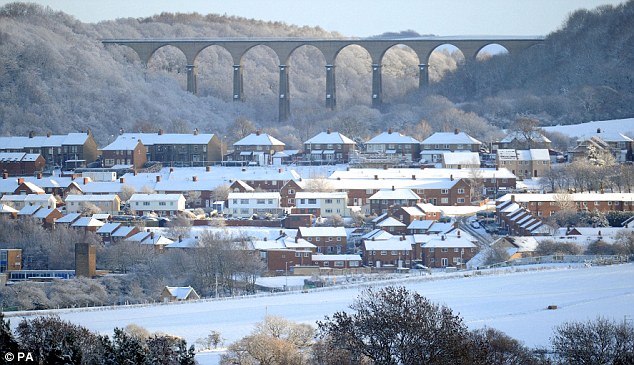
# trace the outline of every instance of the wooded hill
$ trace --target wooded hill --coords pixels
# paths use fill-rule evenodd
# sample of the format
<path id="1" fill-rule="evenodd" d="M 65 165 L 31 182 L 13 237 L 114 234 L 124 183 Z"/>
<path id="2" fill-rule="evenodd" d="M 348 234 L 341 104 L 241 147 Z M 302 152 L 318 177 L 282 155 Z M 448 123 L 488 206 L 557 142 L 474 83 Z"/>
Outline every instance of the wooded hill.
<path id="1" fill-rule="evenodd" d="M 277 123 L 278 60 L 267 47 L 255 47 L 243 59 L 246 102 L 232 102 L 232 60 L 227 52 L 218 47 L 207 48 L 197 59 L 199 96 L 186 93 L 185 57 L 178 51 L 167 46 L 155 53 L 146 69 L 129 47 L 102 46 L 100 38 L 258 37 L 303 37 L 334 38 L 343 36 L 316 28 L 216 15 L 165 13 L 148 18 L 128 18 L 91 24 L 83 23 L 68 15 L 32 4 L 15 3 L 0 7 L 0 135 L 25 135 L 32 130 L 39 134 L 62 133 L 92 129 L 99 143 L 106 144 L 122 128 L 128 131 L 154 131 L 161 128 L 171 132 L 190 132 L 194 129 L 226 135 L 230 143 L 241 135 L 232 125 L 236 119 L 247 119 L 293 147 L 300 147 L 301 142 L 330 127 L 351 137 L 363 140 L 391 127 L 421 139 L 433 132 L 459 128 L 476 137 L 488 141 L 520 116 L 535 117 L 544 125 L 630 117 L 634 114 L 634 71 L 630 67 L 634 62 L 634 1 L 616 7 L 608 6 L 575 12 L 560 29 L 549 35 L 544 45 L 520 54 L 486 57 L 484 61 L 465 64 L 460 52 L 436 51 L 431 58 L 431 87 L 423 93 L 417 91 L 417 58 L 411 50 L 396 46 L 387 53 L 383 68 L 384 106 L 381 110 L 371 108 L 371 78 L 370 57 L 358 47 L 347 47 L 337 58 L 338 111 L 328 111 L 324 106 L 325 73 L 323 56 L 313 47 L 301 47 L 290 59 L 291 121 Z"/>

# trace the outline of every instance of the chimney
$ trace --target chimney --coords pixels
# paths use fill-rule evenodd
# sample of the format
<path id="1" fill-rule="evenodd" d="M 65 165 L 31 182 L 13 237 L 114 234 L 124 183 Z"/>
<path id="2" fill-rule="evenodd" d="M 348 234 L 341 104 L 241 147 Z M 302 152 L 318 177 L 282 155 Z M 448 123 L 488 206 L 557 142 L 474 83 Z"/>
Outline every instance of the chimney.
<path id="1" fill-rule="evenodd" d="M 83 183 L 84 185 L 88 184 L 89 180 L 88 182 L 89 178 L 87 177 L 83 177 Z"/>
<path id="2" fill-rule="evenodd" d="M 278 170 L 278 173 L 282 173 L 282 169 L 280 167 Z"/>
<path id="3" fill-rule="evenodd" d="M 18 186 L 19 185 L 24 183 L 24 178 L 21 178 L 21 177 L 17 179 Z"/>
<path id="4" fill-rule="evenodd" d="M 299 179 L 300 182 L 303 181 L 301 176 Z"/>
<path id="5" fill-rule="evenodd" d="M 256 130 L 255 134 L 258 136 L 261 135 L 261 131 L 260 130 Z"/>
<path id="6" fill-rule="evenodd" d="M 30 138 L 34 138 L 35 134 L 35 133 L 34 131 L 30 131 L 28 137 Z"/>
<path id="7" fill-rule="evenodd" d="M 392 128 L 389 128 L 388 130 L 388 134 L 392 134 L 393 132 Z"/>
<path id="8" fill-rule="evenodd" d="M 387 170 L 388 168 L 387 164 L 384 164 L 383 167 L 384 170 Z"/>
<path id="9" fill-rule="evenodd" d="M 5 170 L 2 175 L 3 179 L 6 179 L 4 180 L 8 179 L 8 175 L 9 175 L 7 171 Z"/>
<path id="10" fill-rule="evenodd" d="M 178 237 L 178 241 L 181 242 L 182 242 L 182 235 L 179 235 Z"/>
<path id="11" fill-rule="evenodd" d="M 391 188 L 392 188 L 392 191 L 395 191 L 395 187 L 393 184 Z"/>
<path id="12" fill-rule="evenodd" d="M 441 240 L 444 241 L 446 240 L 446 238 L 444 234 L 441 236 Z"/>
<path id="13" fill-rule="evenodd" d="M 295 243 L 298 243 L 299 237 L 295 236 Z"/>
<path id="14" fill-rule="evenodd" d="M 462 168 L 461 164 L 458 164 L 457 169 L 461 169 Z"/>
<path id="15" fill-rule="evenodd" d="M 122 128 L 119 129 L 119 133 L 121 136 L 124 132 L 124 129 Z"/>
<path id="16" fill-rule="evenodd" d="M 337 177 L 337 180 L 341 180 L 341 177 Z"/>
<path id="17" fill-rule="evenodd" d="M 38 179 L 42 179 L 42 174 L 43 173 L 39 172 L 36 174 L 36 178 Z"/>
<path id="18" fill-rule="evenodd" d="M 457 232 L 457 237 L 460 238 L 461 236 L 461 232 L 459 229 Z"/>
<path id="19" fill-rule="evenodd" d="M 598 232 L 598 236 L 601 237 L 602 235 L 600 229 Z"/>
<path id="20" fill-rule="evenodd" d="M 511 195 L 511 202 L 515 203 L 515 195 Z"/>
<path id="21" fill-rule="evenodd" d="M 401 235 L 399 238 L 399 241 L 403 241 L 404 239 Z"/>
<path id="22" fill-rule="evenodd" d="M 599 128 L 598 127 L 596 132 L 597 134 L 601 133 L 601 129 Z"/>
<path id="23" fill-rule="evenodd" d="M 348 167 L 346 167 L 346 171 L 350 171 L 350 168 Z"/>
<path id="24" fill-rule="evenodd" d="M 169 172 L 172 173 L 174 172 L 174 168 L 172 167 L 170 167 Z"/>
<path id="25" fill-rule="evenodd" d="M 119 180 L 120 183 L 123 184 L 125 183 L 125 178 L 124 177 L 120 177 Z"/>
<path id="26" fill-rule="evenodd" d="M 416 180 L 416 176 L 414 173 L 412 176 L 412 180 Z"/>
<path id="27" fill-rule="evenodd" d="M 154 232 L 150 232 L 150 238 L 153 240 L 155 236 Z"/>
<path id="28" fill-rule="evenodd" d="M 262 240 L 267 241 L 268 240 L 267 237 L 263 237 L 265 238 Z"/>
<path id="29" fill-rule="evenodd" d="M 159 129 L 158 131 L 158 135 L 163 135 L 164 134 L 164 130 L 163 129 Z"/>
<path id="30" fill-rule="evenodd" d="M 194 135 L 198 135 L 199 133 L 199 132 L 198 128 L 195 128 L 193 132 Z"/>
<path id="31" fill-rule="evenodd" d="M 198 181 L 198 177 L 196 176 L 192 176 L 192 180 L 193 182 L 197 182 Z"/>
<path id="32" fill-rule="evenodd" d="M 499 169 L 499 167 L 496 163 L 495 170 L 498 171 Z"/>
<path id="33" fill-rule="evenodd" d="M 280 236 L 284 236 L 284 234 L 283 230 L 280 230 L 279 233 Z"/>
<path id="34" fill-rule="evenodd" d="M 459 134 L 459 130 L 457 127 L 454 131 L 454 134 L 457 134 L 455 135 Z"/>
<path id="35" fill-rule="evenodd" d="M 134 176 L 137 176 L 138 175 L 138 171 L 136 170 L 134 170 L 133 173 Z"/>
<path id="36" fill-rule="evenodd" d="M 161 182 L 161 177 L 162 176 L 158 175 L 156 177 L 156 182 Z"/>
<path id="37" fill-rule="evenodd" d="M 378 180 L 378 175 L 374 175 L 374 180 Z"/>
<path id="38" fill-rule="evenodd" d="M 454 178 L 452 173 L 450 176 L 450 181 L 454 181 Z"/>
<path id="39" fill-rule="evenodd" d="M 46 135 L 48 139 L 49 138 L 51 137 L 51 132 L 50 131 L 46 133 L 48 134 Z"/>
<path id="40" fill-rule="evenodd" d="M 206 166 L 206 172 L 211 172 L 211 166 Z"/>

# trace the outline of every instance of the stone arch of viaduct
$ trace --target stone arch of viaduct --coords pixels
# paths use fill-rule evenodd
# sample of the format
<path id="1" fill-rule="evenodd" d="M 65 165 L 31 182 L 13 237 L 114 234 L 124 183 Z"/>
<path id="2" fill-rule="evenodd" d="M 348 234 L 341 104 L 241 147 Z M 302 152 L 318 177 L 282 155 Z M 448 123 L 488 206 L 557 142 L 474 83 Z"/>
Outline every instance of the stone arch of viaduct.
<path id="1" fill-rule="evenodd" d="M 325 99 L 326 107 L 332 109 L 336 108 L 335 62 L 337 55 L 345 48 L 351 45 L 357 45 L 365 49 L 371 57 L 372 67 L 372 106 L 377 107 L 382 104 L 382 95 L 381 66 L 384 55 L 392 47 L 402 45 L 411 48 L 416 54 L 419 60 L 419 89 L 428 85 L 428 60 L 435 49 L 443 45 L 453 45 L 461 51 L 467 60 L 474 60 L 481 49 L 491 44 L 498 44 L 507 49 L 509 53 L 519 52 L 542 42 L 543 37 L 423 37 L 419 38 L 375 39 L 286 39 L 268 38 L 256 39 L 252 38 L 194 39 L 113 39 L 102 40 L 102 44 L 114 44 L 128 46 L 136 52 L 142 62 L 146 65 L 157 50 L 165 46 L 177 47 L 186 56 L 187 90 L 195 94 L 197 90 L 195 61 L 199 53 L 210 46 L 221 46 L 229 52 L 233 60 L 233 101 L 243 101 L 243 82 L 241 61 L 243 57 L 251 48 L 261 45 L 267 46 L 277 55 L 279 62 L 279 120 L 287 120 L 290 115 L 289 80 L 288 75 L 288 61 L 293 52 L 301 46 L 310 45 L 318 49 L 323 55 L 326 61 L 326 82 Z"/>

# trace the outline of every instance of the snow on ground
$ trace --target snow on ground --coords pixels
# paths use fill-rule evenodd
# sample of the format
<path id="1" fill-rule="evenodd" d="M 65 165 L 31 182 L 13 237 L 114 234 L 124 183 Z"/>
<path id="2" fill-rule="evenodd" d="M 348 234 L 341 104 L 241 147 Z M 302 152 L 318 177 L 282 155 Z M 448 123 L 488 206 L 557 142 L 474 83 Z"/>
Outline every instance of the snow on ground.
<path id="1" fill-rule="evenodd" d="M 483 275 L 468 275 L 462 273 L 413 276 L 395 283 L 416 291 L 438 303 L 446 304 L 463 317 L 469 328 L 494 327 L 530 346 L 546 346 L 553 327 L 566 321 L 595 319 L 599 315 L 618 320 L 634 316 L 634 263 L 603 267 L 567 266 L 552 266 L 532 271 L 524 271 L 529 267 L 492 271 L 482 271 Z M 327 290 L 312 290 L 307 293 L 278 293 L 266 296 L 234 298 L 174 304 L 164 304 L 141 307 L 124 307 L 86 311 L 54 310 L 64 320 L 68 320 L 104 334 L 112 335 L 114 327 L 122 327 L 134 323 L 152 331 L 158 331 L 184 337 L 190 345 L 213 330 L 219 331 L 229 344 L 250 333 L 256 323 L 262 321 L 265 315 L 278 315 L 297 322 L 312 324 L 337 311 L 346 310 L 364 286 L 340 287 Z M 196 357 L 203 364 L 215 364 L 219 358 L 219 353 L 207 352 Z M 558 310 L 546 310 L 547 305 L 558 305 Z M 15 313 L 10 316 L 32 315 L 34 313 Z M 17 318 L 10 318 L 14 327 L 19 322 Z"/>
<path id="2" fill-rule="evenodd" d="M 541 128 L 549 132 L 558 132 L 571 137 L 579 137 L 596 134 L 597 128 L 599 128 L 603 131 L 610 131 L 623 133 L 631 137 L 634 135 L 634 118 L 627 118 L 629 119 L 624 119 L 600 121 L 594 121 L 585 123 L 570 125 L 562 125 L 546 127 Z"/>

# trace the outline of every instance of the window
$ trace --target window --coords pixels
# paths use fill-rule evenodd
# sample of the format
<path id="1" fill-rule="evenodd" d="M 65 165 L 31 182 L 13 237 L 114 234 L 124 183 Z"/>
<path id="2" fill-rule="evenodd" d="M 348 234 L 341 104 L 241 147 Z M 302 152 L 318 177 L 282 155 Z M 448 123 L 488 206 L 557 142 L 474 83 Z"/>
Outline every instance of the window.
<path id="1" fill-rule="evenodd" d="M 464 203 L 465 201 L 465 199 L 463 198 L 458 198 L 457 201 L 457 203 Z"/>
<path id="2" fill-rule="evenodd" d="M 381 253 L 382 257 L 383 256 L 387 255 L 387 251 L 386 250 L 382 250 Z"/>
<path id="3" fill-rule="evenodd" d="M 444 204 L 448 204 L 449 200 L 448 202 L 448 198 L 441 198 L 441 203 Z"/>
<path id="4" fill-rule="evenodd" d="M 398 251 L 392 250 L 391 253 L 391 255 L 396 256 L 394 255 L 398 255 Z"/>
<path id="5" fill-rule="evenodd" d="M 350 261 L 349 264 L 350 267 L 359 267 L 359 261 Z"/>
<path id="6" fill-rule="evenodd" d="M 257 204 L 265 204 L 265 199 L 257 199 Z"/>
<path id="7" fill-rule="evenodd" d="M 150 204 L 150 202 L 143 202 L 143 206 L 149 206 Z"/>
<path id="8" fill-rule="evenodd" d="M 324 261 L 323 264 L 323 266 L 329 266 L 329 262 L 328 261 Z"/>
<path id="9" fill-rule="evenodd" d="M 287 199 L 288 204 L 294 204 L 295 202 L 293 198 L 288 198 L 288 201 Z"/>
<path id="10" fill-rule="evenodd" d="M 443 248 L 442 247 L 441 252 L 448 252 L 448 248 Z"/>
<path id="11" fill-rule="evenodd" d="M 337 241 L 341 241 L 343 239 L 341 237 L 337 237 Z"/>
<path id="12" fill-rule="evenodd" d="M 335 261 L 334 264 L 335 267 L 343 267 L 344 265 L 344 261 Z"/>
<path id="13" fill-rule="evenodd" d="M 293 189 L 289 189 L 288 192 L 288 194 L 295 194 L 295 190 Z"/>
<path id="14" fill-rule="evenodd" d="M 441 194 L 448 194 L 449 192 L 449 190 L 447 189 L 441 189 Z"/>
<path id="15" fill-rule="evenodd" d="M 316 237 L 315 239 L 318 243 L 320 241 L 320 237 Z"/>
<path id="16" fill-rule="evenodd" d="M 453 261 L 454 264 L 456 264 L 460 263 L 460 257 L 453 257 L 452 261 Z"/>
<path id="17" fill-rule="evenodd" d="M 240 204 L 249 204 L 249 200 L 247 199 L 241 199 L 240 202 Z"/>
<path id="18" fill-rule="evenodd" d="M 301 257 L 301 252 L 295 252 L 295 257 Z"/>
<path id="19" fill-rule="evenodd" d="M 308 204 L 316 204 L 316 199 L 308 199 Z"/>
<path id="20" fill-rule="evenodd" d="M 166 206 L 166 202 L 161 201 L 160 203 L 159 201 L 159 206 Z"/>
<path id="21" fill-rule="evenodd" d="M 464 192 L 464 189 L 460 188 L 462 189 L 458 189 L 457 192 L 459 194 L 464 194 L 465 190 Z"/>
<path id="22" fill-rule="evenodd" d="M 328 237 L 327 241 L 329 241 L 327 242 L 333 241 L 333 237 Z"/>
<path id="23" fill-rule="evenodd" d="M 458 248 L 454 248 L 454 252 L 459 252 L 459 249 Z"/>
<path id="24" fill-rule="evenodd" d="M 429 250 L 430 253 L 434 252 L 434 248 L 432 247 L 430 247 Z"/>
<path id="25" fill-rule="evenodd" d="M 445 267 L 448 266 L 448 259 L 446 258 L 441 258 L 441 266 Z"/>
<path id="26" fill-rule="evenodd" d="M 332 204 L 333 200 L 331 199 L 325 199 L 325 203 L 328 204 Z"/>

